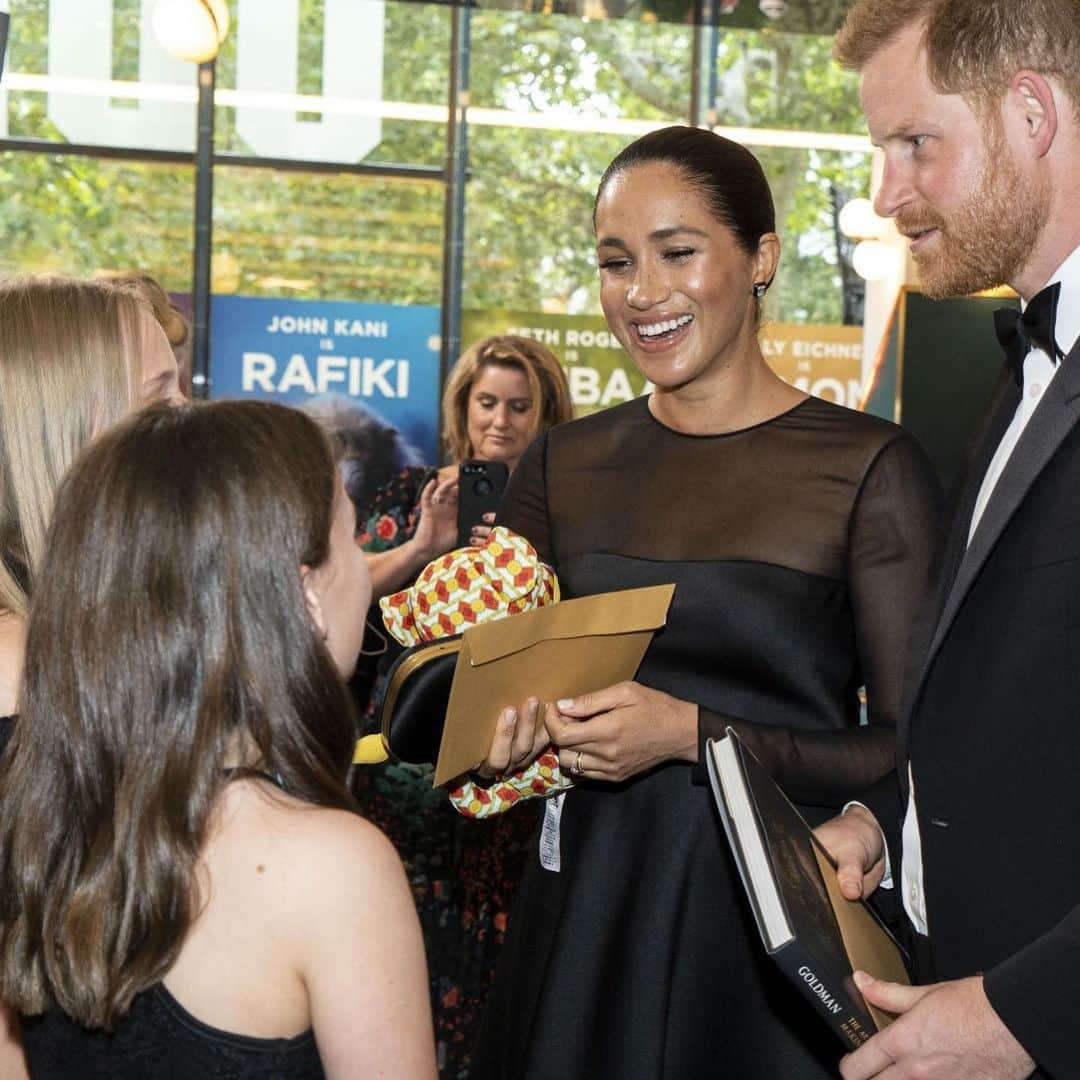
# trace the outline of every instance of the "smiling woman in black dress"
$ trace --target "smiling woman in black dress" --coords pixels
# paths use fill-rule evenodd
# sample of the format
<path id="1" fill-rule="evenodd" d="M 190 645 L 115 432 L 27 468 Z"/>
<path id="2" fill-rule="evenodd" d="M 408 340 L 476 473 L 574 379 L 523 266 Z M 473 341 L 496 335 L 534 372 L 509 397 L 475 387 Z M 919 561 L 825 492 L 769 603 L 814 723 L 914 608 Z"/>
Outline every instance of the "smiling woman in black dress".
<path id="1" fill-rule="evenodd" d="M 765 956 L 714 813 L 701 762 L 704 740 L 734 726 L 811 819 L 884 775 L 893 766 L 894 728 L 910 613 L 924 583 L 936 531 L 937 489 L 926 457 L 912 439 L 890 423 L 810 397 L 775 376 L 757 344 L 760 303 L 780 258 L 771 195 L 757 160 L 741 146 L 699 129 L 671 128 L 645 136 L 618 155 L 601 181 L 595 214 L 602 303 L 608 324 L 654 388 L 648 397 L 553 430 L 533 444 L 514 476 L 498 520 L 527 537 L 558 572 L 565 598 L 672 581 L 677 586 L 667 626 L 657 634 L 634 681 L 549 708 L 546 725 L 578 787 L 548 807 L 548 846 L 530 857 L 474 1062 L 473 1076 L 668 1078 L 813 1078 L 834 1075 L 840 1047 Z M 517 768 L 538 750 L 527 724 L 536 706 L 503 712 L 486 768 Z M 869 724 L 860 726 L 859 688 L 866 685 Z"/>

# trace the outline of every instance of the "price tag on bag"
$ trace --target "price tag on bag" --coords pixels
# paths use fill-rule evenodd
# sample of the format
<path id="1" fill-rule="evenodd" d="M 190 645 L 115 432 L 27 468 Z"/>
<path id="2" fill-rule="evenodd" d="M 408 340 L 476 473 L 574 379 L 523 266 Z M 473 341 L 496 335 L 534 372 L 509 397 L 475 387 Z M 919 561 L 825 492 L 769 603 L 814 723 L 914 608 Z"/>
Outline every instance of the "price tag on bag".
<path id="1" fill-rule="evenodd" d="M 539 842 L 539 856 L 541 865 L 544 869 L 558 873 L 561 869 L 560 836 L 560 824 L 563 805 L 566 796 L 565 792 L 546 800 L 545 814 Z"/>

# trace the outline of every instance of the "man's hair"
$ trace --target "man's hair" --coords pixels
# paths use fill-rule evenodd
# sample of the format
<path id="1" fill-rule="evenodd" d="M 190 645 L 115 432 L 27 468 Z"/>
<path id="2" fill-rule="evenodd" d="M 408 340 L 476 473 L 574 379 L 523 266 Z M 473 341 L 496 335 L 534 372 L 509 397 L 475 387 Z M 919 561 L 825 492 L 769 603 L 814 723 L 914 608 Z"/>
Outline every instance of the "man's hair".
<path id="1" fill-rule="evenodd" d="M 55 491 L 66 469 L 93 435 L 120 419 L 134 404 L 142 336 L 138 321 L 144 303 L 132 293 L 112 284 L 61 277 L 17 276 L 0 280 L 0 610 L 24 616 L 43 548 Z"/>
<path id="2" fill-rule="evenodd" d="M 457 462 L 467 459 L 474 453 L 467 431 L 468 401 L 473 384 L 486 367 L 497 366 L 520 370 L 526 377 L 536 409 L 532 434 L 536 435 L 554 425 L 573 419 L 573 408 L 566 377 L 556 356 L 541 343 L 516 335 L 499 335 L 486 338 L 473 344 L 458 360 L 451 372 L 444 390 L 442 405 L 445 444 L 452 461 Z"/>
<path id="3" fill-rule="evenodd" d="M 999 101 L 1014 73 L 1026 68 L 1057 80 L 1070 99 L 1074 112 L 1080 118 L 1080 0 L 895 0 L 856 0 L 834 41 L 834 56 L 841 65 L 858 71 L 908 26 L 922 25 L 930 79 L 940 92 L 962 95 L 975 109 L 985 113 Z"/>
<path id="4" fill-rule="evenodd" d="M 298 411 L 261 401 L 224 401 L 171 408 L 163 403 L 149 407 L 92 441 L 59 487 L 29 622 L 21 710 L 8 751 L 0 759 L 0 998 L 27 1015 L 55 1007 L 85 1026 L 111 1028 L 138 994 L 159 982 L 174 962 L 202 902 L 195 875 L 215 808 L 237 754 L 279 780 L 289 793 L 312 804 L 351 809 L 346 781 L 355 735 L 348 693 L 305 605 L 300 566 L 320 567 L 327 559 L 337 480 L 331 446 L 318 424 Z"/>

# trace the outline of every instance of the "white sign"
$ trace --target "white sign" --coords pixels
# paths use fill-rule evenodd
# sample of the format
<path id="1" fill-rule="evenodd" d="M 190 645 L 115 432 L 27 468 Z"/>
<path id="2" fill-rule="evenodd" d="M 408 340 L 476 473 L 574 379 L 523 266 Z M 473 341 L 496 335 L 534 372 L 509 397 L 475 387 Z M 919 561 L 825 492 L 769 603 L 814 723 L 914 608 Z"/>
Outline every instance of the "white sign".
<path id="1" fill-rule="evenodd" d="M 142 100 L 126 105 L 114 104 L 109 97 L 50 92 L 47 96 L 47 115 L 69 142 L 193 152 L 195 140 L 195 108 L 191 105 L 173 101 Z M 112 30 L 113 0 L 50 0 L 48 30 L 48 75 L 109 81 L 113 78 Z M 154 0 L 142 0 L 140 13 L 139 82 L 190 86 L 195 78 L 192 64 L 168 56 L 151 36 L 150 13 Z"/>
<path id="2" fill-rule="evenodd" d="M 367 155 L 381 140 L 381 121 L 376 117 L 323 114 L 320 120 L 297 120 L 295 112 L 245 107 L 236 109 L 237 131 L 258 156 L 356 163 Z M 323 97 L 380 101 L 382 97 L 384 3 L 356 0 L 324 0 L 322 88 Z M 298 81 L 299 0 L 239 0 L 237 59 L 237 90 L 296 94 Z"/>
<path id="3" fill-rule="evenodd" d="M 296 103 L 299 58 L 299 0 L 240 0 L 235 28 L 237 56 L 236 128 L 252 153 L 260 156 L 352 163 L 362 160 L 381 140 L 381 119 L 358 112 L 375 112 L 382 99 L 384 4 L 381 0 L 323 0 L 322 96 L 345 104 L 341 112 L 331 110 L 310 121 L 296 118 L 304 108 Z M 65 90 L 51 89 L 47 94 L 47 116 L 69 142 L 193 153 L 195 141 L 195 65 L 169 57 L 153 37 L 150 16 L 155 0 L 141 0 L 138 74 L 132 102 L 115 103 L 116 89 L 103 89 L 113 78 L 113 0 L 49 0 L 47 77 L 66 82 Z M 0 91 L 0 138 L 7 135 L 6 92 Z M 0 10 L 6 9 L 10 0 L 0 0 Z M 359 103 L 372 106 L 369 110 L 355 107 Z"/>

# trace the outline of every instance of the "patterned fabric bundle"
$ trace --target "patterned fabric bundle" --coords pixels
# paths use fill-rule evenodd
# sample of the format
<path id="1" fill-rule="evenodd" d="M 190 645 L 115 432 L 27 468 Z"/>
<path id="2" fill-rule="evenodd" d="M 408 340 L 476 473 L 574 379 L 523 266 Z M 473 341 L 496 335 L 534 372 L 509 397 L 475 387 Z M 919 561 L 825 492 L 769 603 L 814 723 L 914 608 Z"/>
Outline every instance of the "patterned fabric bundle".
<path id="1" fill-rule="evenodd" d="M 555 573 L 541 561 L 527 540 L 505 528 L 494 527 L 484 548 L 459 548 L 432 561 L 421 573 L 412 587 L 379 600 L 384 622 L 391 635 L 405 647 L 458 634 L 476 624 L 556 603 L 560 595 Z M 466 817 L 481 819 L 503 812 L 523 799 L 553 795 L 572 786 L 572 780 L 561 773 L 556 750 L 551 746 L 525 769 L 487 783 L 470 779 L 448 793 L 453 806 Z"/>
<path id="2" fill-rule="evenodd" d="M 478 623 L 548 605 L 558 600 L 558 583 L 554 572 L 538 559 L 537 553 L 526 539 L 498 525 L 492 530 L 486 545 L 481 548 L 466 547 L 447 553 L 428 564 L 410 588 L 380 599 L 380 606 L 386 628 L 399 643 L 406 647 L 460 633 Z"/>

